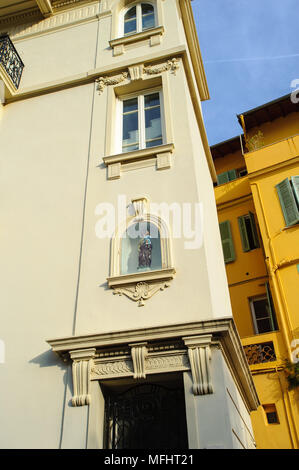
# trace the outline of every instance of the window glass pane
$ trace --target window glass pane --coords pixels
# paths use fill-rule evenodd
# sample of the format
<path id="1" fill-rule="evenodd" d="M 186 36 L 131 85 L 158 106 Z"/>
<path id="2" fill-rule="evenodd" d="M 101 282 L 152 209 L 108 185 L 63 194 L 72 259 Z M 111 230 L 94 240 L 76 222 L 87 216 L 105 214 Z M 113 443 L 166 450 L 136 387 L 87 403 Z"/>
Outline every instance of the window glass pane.
<path id="1" fill-rule="evenodd" d="M 160 107 L 156 107 L 154 108 L 146 109 L 145 112 L 145 123 L 146 141 L 154 139 L 161 138 L 162 136 L 161 121 Z"/>
<path id="2" fill-rule="evenodd" d="M 159 139 L 155 140 L 146 142 L 146 148 L 153 147 L 158 145 L 162 145 L 163 143 L 162 139 Z"/>
<path id="3" fill-rule="evenodd" d="M 276 412 L 268 412 L 270 413 L 266 413 L 267 419 L 267 420 L 269 424 L 278 423 L 278 418 Z"/>
<path id="4" fill-rule="evenodd" d="M 138 99 L 136 98 L 132 98 L 134 99 L 131 99 L 123 101 L 123 113 L 125 113 L 137 110 L 138 108 Z"/>
<path id="5" fill-rule="evenodd" d="M 136 23 L 136 19 L 132 19 L 134 20 L 126 21 L 124 24 L 124 33 L 125 35 L 136 32 L 137 28 Z"/>
<path id="6" fill-rule="evenodd" d="M 143 15 L 153 13 L 154 11 L 154 7 L 150 4 L 142 4 L 142 13 Z"/>
<path id="7" fill-rule="evenodd" d="M 135 18 L 136 18 L 136 6 L 135 6 L 130 9 L 129 9 L 125 15 L 125 21 L 128 20 Z"/>
<path id="8" fill-rule="evenodd" d="M 154 106 L 160 105 L 159 93 L 153 93 L 155 94 L 145 95 L 144 100 L 145 98 L 145 108 L 151 107 Z"/>
<path id="9" fill-rule="evenodd" d="M 255 316 L 257 320 L 260 319 L 267 317 L 269 317 L 269 311 L 268 300 L 266 299 L 258 299 L 260 300 L 255 300 L 253 303 L 254 306 Z"/>
<path id="10" fill-rule="evenodd" d="M 135 144 L 127 146 L 123 146 L 122 151 L 123 153 L 130 152 L 136 150 L 140 149 L 139 148 L 139 143 L 138 143 L 136 144 Z"/>
<path id="11" fill-rule="evenodd" d="M 149 14 L 151 15 L 142 16 L 142 28 L 143 30 L 147 29 L 152 28 L 155 26 L 155 18 L 154 14 Z"/>
<path id="12" fill-rule="evenodd" d="M 124 101 L 123 106 L 124 104 L 123 125 L 123 147 L 129 145 L 134 144 L 138 144 L 137 149 L 139 145 L 138 117 L 138 110 L 129 112 L 127 111 L 136 108 L 134 101 L 138 102 L 137 101 L 137 97 L 136 99 Z M 134 150 L 133 148 L 129 150 Z"/>
<path id="13" fill-rule="evenodd" d="M 270 323 L 270 319 L 266 319 L 262 320 L 257 320 L 258 333 L 260 334 L 263 333 L 267 332 L 272 331 L 271 325 Z"/>

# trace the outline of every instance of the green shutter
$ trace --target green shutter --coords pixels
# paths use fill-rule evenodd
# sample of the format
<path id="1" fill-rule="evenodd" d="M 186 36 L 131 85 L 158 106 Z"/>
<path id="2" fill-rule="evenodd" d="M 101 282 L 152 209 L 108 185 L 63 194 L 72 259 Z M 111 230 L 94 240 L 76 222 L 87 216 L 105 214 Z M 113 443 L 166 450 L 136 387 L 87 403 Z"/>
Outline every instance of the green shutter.
<path id="1" fill-rule="evenodd" d="M 219 174 L 217 177 L 218 185 L 219 185 L 229 182 L 229 179 L 228 172 L 226 172 Z"/>
<path id="2" fill-rule="evenodd" d="M 281 182 L 276 187 L 280 202 L 286 224 L 287 226 L 291 226 L 299 222 L 299 211 L 296 202 L 289 179 L 287 178 Z"/>
<path id="3" fill-rule="evenodd" d="M 231 181 L 237 179 L 237 173 L 235 169 L 231 170 L 228 171 L 228 175 L 229 181 Z"/>
<path id="4" fill-rule="evenodd" d="M 242 245 L 244 253 L 250 251 L 250 246 L 248 237 L 247 232 L 245 221 L 245 217 L 244 216 L 240 216 L 239 218 L 238 216 L 238 221 L 241 238 Z"/>
<path id="5" fill-rule="evenodd" d="M 291 178 L 293 189 L 297 203 L 297 204 L 299 208 L 299 176 L 292 176 Z"/>
<path id="6" fill-rule="evenodd" d="M 250 212 L 249 213 L 250 221 L 252 232 L 255 248 L 259 248 L 260 244 L 259 245 L 259 240 L 257 230 L 254 214 Z"/>
<path id="7" fill-rule="evenodd" d="M 231 230 L 230 223 L 229 221 L 225 221 L 219 224 L 222 243 L 223 252 L 225 263 L 228 263 L 234 261 L 236 257 L 235 256 L 235 252 L 233 243 Z"/>
<path id="8" fill-rule="evenodd" d="M 236 170 L 233 169 L 226 172 L 222 173 L 217 176 L 218 185 L 223 184 L 236 179 L 237 178 L 237 174 Z"/>
<path id="9" fill-rule="evenodd" d="M 269 284 L 267 281 L 266 286 L 267 298 L 268 300 L 269 312 L 271 328 L 271 331 L 275 331 L 276 329 L 276 324 L 274 311 L 272 298 Z"/>

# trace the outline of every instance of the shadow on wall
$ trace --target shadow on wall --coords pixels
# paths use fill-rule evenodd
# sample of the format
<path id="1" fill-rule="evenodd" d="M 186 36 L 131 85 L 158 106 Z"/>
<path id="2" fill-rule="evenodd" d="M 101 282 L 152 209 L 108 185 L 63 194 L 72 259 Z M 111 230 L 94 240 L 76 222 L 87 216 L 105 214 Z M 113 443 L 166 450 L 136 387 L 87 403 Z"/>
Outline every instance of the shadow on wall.
<path id="1" fill-rule="evenodd" d="M 66 398 L 66 392 L 68 387 L 71 396 L 73 396 L 72 373 L 71 368 L 71 361 L 63 362 L 63 360 L 51 350 L 48 350 L 30 360 L 29 363 L 36 364 L 40 367 L 55 367 L 59 369 L 64 372 L 63 379 L 64 386 L 65 390 L 65 396 L 64 401 Z M 72 406 L 70 399 L 68 405 L 68 406 Z"/>

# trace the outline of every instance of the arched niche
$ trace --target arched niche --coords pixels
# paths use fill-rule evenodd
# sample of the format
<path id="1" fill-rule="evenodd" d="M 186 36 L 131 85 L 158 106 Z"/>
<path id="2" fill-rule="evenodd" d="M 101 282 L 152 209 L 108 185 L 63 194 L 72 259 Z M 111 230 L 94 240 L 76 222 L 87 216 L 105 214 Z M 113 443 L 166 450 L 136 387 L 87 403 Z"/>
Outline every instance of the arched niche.
<path id="1" fill-rule="evenodd" d="M 168 281 L 174 278 L 175 271 L 172 260 L 171 239 L 169 228 L 165 222 L 159 217 L 153 214 L 147 213 L 128 217 L 118 228 L 111 241 L 111 250 L 110 277 L 107 278 L 108 286 L 114 289 L 114 293 L 121 295 L 124 294 L 136 301 L 139 300 L 139 305 L 144 305 L 143 301 L 150 297 L 159 290 L 164 290 L 165 287 L 169 287 Z M 140 256 L 140 246 L 146 242 L 147 237 L 150 237 L 151 248 L 151 254 L 150 264 L 148 261 L 148 251 L 144 250 L 146 254 L 145 258 L 147 262 L 144 265 Z"/>

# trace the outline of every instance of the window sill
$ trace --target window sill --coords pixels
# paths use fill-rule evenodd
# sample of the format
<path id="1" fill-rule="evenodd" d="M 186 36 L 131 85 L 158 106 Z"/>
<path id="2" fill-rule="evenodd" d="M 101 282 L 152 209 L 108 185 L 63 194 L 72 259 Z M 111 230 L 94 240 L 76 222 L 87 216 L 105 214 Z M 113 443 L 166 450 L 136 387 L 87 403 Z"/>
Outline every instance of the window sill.
<path id="1" fill-rule="evenodd" d="M 149 39 L 150 41 L 150 46 L 157 45 L 161 43 L 161 38 L 164 32 L 164 26 L 157 26 L 159 27 L 152 28 L 148 30 L 111 40 L 109 42 L 110 47 L 113 49 L 113 55 L 118 56 L 124 53 L 126 45 Z"/>
<path id="2" fill-rule="evenodd" d="M 175 268 L 164 268 L 164 269 L 148 271 L 144 271 L 137 273 L 128 274 L 117 276 L 107 278 L 108 286 L 111 288 L 142 282 L 159 281 L 165 281 L 173 279 L 175 274 Z"/>
<path id="3" fill-rule="evenodd" d="M 152 166 L 156 164 L 157 170 L 169 169 L 171 166 L 171 155 L 174 149 L 174 144 L 170 144 L 160 145 L 159 146 L 122 153 L 110 156 L 103 157 L 103 161 L 108 169 L 108 179 L 119 179 L 121 175 L 122 170 L 125 171 L 131 170 L 148 166 Z"/>
<path id="4" fill-rule="evenodd" d="M 298 222 L 293 225 L 286 226 L 280 230 L 283 231 L 290 230 L 290 229 L 298 227 L 297 228 L 299 227 L 299 222 Z"/>

